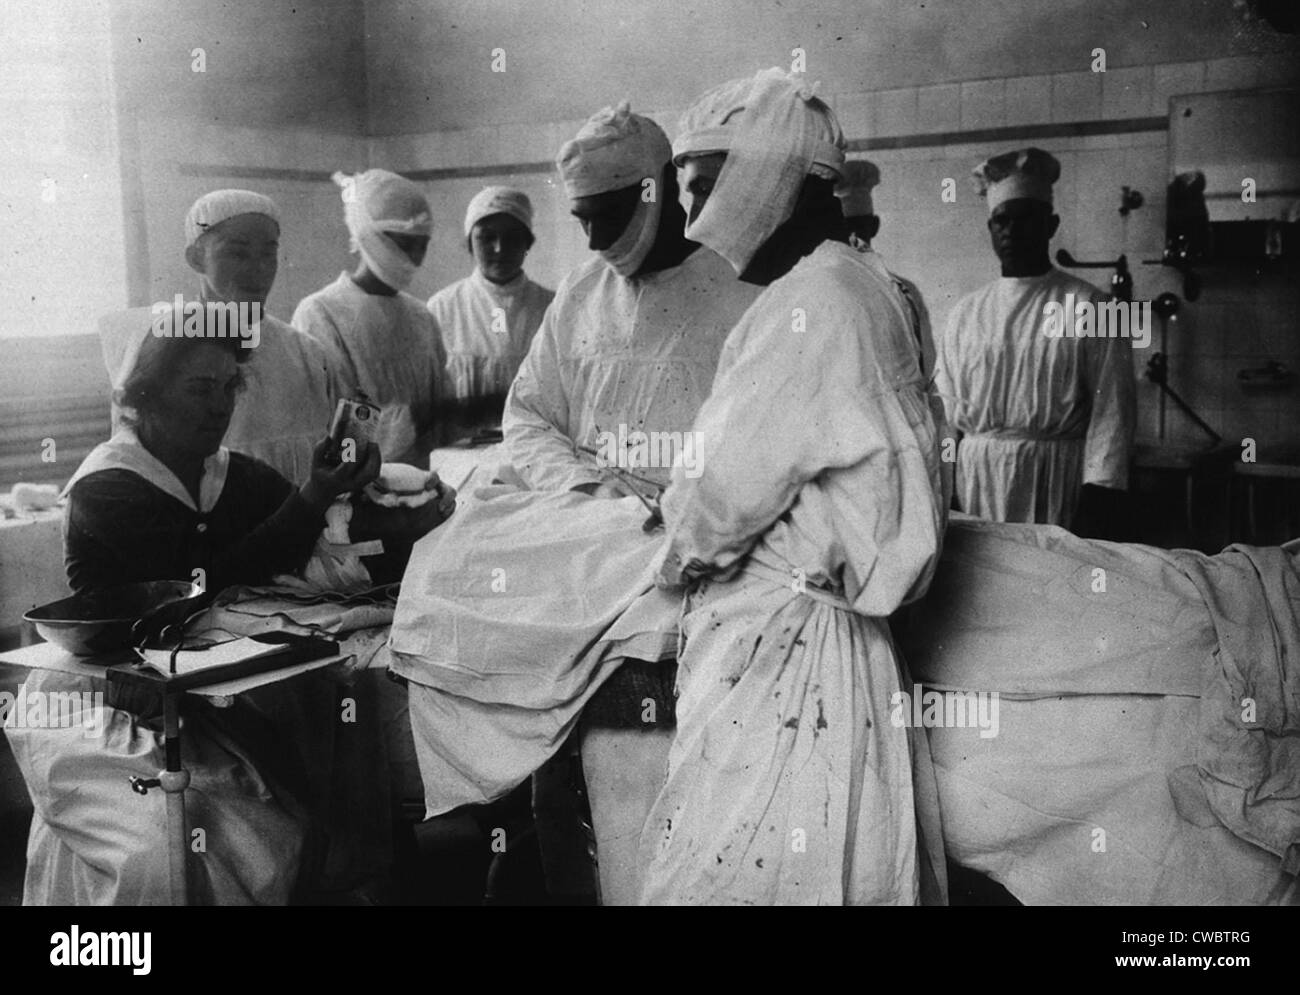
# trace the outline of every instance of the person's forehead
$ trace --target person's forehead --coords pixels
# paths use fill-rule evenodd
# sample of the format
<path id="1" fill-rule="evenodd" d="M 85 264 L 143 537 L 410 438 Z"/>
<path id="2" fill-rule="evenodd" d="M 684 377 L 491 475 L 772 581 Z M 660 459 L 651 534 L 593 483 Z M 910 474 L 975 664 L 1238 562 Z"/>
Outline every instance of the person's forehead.
<path id="1" fill-rule="evenodd" d="M 216 243 L 252 242 L 277 242 L 279 237 L 279 225 L 269 216 L 258 213 L 244 213 L 224 220 L 205 233 Z"/>
<path id="2" fill-rule="evenodd" d="M 1041 213 L 1051 213 L 1051 206 L 1043 201 L 1032 198 L 1014 198 L 998 204 L 991 213 L 991 217 L 995 219 L 1006 217 L 1018 217 Z"/>
<path id="3" fill-rule="evenodd" d="M 485 217 L 474 223 L 472 234 L 501 233 L 507 233 L 515 231 L 526 232 L 528 228 L 515 217 L 504 213 L 497 213 Z"/>

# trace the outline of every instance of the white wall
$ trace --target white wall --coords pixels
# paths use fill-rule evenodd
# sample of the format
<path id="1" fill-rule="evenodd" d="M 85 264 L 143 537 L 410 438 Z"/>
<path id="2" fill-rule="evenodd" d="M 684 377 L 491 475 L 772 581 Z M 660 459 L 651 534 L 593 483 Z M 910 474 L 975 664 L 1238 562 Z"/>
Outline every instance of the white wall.
<path id="1" fill-rule="evenodd" d="M 35 0 L 8 0 L 0 6 L 0 38 L 4 39 L 4 72 L 0 74 L 0 113 L 3 117 L 3 138 L 0 142 L 0 219 L 3 277 L 0 281 L 0 341 L 22 336 L 51 336 L 89 330 L 100 312 L 119 305 L 125 297 L 126 276 L 123 233 L 123 206 L 113 92 L 108 10 L 105 2 L 85 2 L 74 8 Z"/>
<path id="2" fill-rule="evenodd" d="M 365 4 L 369 132 L 377 136 L 556 121 L 585 116 L 598 106 L 628 97 L 636 109 L 681 107 L 710 85 L 773 65 L 789 65 L 793 48 L 804 49 L 808 76 L 836 92 L 856 92 L 1088 69 L 1094 47 L 1105 47 L 1111 68 L 1296 51 L 1296 42 L 1242 16 L 1232 0 L 903 0 L 422 0 L 374 0 Z M 493 52 L 504 52 L 505 72 L 494 72 Z"/>

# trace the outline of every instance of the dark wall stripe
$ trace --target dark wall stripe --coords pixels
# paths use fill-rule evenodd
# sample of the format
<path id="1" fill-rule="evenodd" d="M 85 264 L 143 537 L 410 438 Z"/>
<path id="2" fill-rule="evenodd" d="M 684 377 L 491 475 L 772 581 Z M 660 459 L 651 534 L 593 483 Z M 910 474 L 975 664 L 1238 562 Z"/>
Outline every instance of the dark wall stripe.
<path id="1" fill-rule="evenodd" d="M 1161 131 L 1168 131 L 1168 118 L 1163 116 L 1109 120 L 1101 120 L 1018 126 L 851 140 L 848 144 L 850 152 L 900 149 L 969 144 L 998 144 L 1050 138 L 1065 138 Z"/>
<path id="2" fill-rule="evenodd" d="M 849 152 L 858 152 L 973 144 L 1004 144 L 1051 138 L 1068 138 L 1167 131 L 1169 126 L 1166 116 L 1016 126 L 850 140 L 848 144 Z M 533 161 L 471 166 L 406 170 L 402 174 L 413 180 L 425 182 L 551 173 L 556 167 L 549 161 Z M 224 166 L 183 162 L 179 167 L 182 176 L 311 182 L 330 182 L 330 173 L 322 171 L 249 166 Z"/>
<path id="3" fill-rule="evenodd" d="M 202 178 L 206 177 L 226 179 L 230 178 L 258 180 L 285 180 L 301 182 L 331 182 L 332 171 L 325 171 L 253 166 L 223 165 L 200 163 L 179 163 L 178 168 L 179 175 Z"/>

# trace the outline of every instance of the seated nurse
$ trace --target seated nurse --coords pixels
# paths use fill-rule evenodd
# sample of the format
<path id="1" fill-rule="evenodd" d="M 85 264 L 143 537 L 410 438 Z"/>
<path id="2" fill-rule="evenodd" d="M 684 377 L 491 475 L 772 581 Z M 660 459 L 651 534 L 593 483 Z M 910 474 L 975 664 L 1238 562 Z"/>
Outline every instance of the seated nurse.
<path id="1" fill-rule="evenodd" d="M 145 328 L 131 341 L 114 376 L 115 397 L 124 414 L 124 428 L 89 454 L 68 484 L 65 529 L 66 570 L 74 592 L 153 579 L 201 579 L 209 591 L 236 583 L 258 583 L 303 566 L 325 524 L 324 513 L 337 495 L 359 489 L 379 474 L 379 452 L 371 445 L 363 459 L 329 465 L 324 439 L 315 447 L 308 479 L 297 487 L 259 459 L 223 448 L 221 443 L 232 418 L 243 379 L 242 365 L 252 357 L 251 338 L 162 337 Z M 167 327 L 183 328 L 185 317 L 178 308 Z M 213 311 L 202 311 L 213 332 L 220 330 Z"/>
<path id="2" fill-rule="evenodd" d="M 238 338 L 158 337 L 144 327 L 129 346 L 114 377 L 116 396 L 130 422 L 89 455 L 68 484 L 64 551 L 72 589 L 87 592 L 136 581 L 193 578 L 202 569 L 209 590 L 235 583 L 258 583 L 304 564 L 324 523 L 324 510 L 335 496 L 362 486 L 378 474 L 378 454 L 371 446 L 358 461 L 328 464 L 323 441 L 315 450 L 309 479 L 297 488 L 264 463 L 220 445 L 238 396 L 246 350 Z M 101 678 L 33 670 L 25 692 L 77 693 L 83 711 L 72 728 L 16 727 L 11 716 L 5 732 L 28 787 L 35 810 L 28 844 L 24 904 L 163 904 L 170 900 L 164 799 L 159 790 L 142 797 L 130 793 L 127 776 L 153 777 L 163 765 L 162 738 L 151 706 L 128 700 Z M 186 794 L 188 824 L 204 830 L 204 847 L 190 855 L 192 901 L 219 904 L 284 904 L 314 871 L 320 826 L 319 805 L 307 784 L 320 781 L 319 771 L 304 770 L 295 746 L 329 754 L 318 731 L 334 718 L 333 700 L 313 684 L 297 681 L 289 702 L 282 685 L 260 690 L 221 710 L 191 696 L 182 699 L 184 760 L 193 780 Z M 213 329 L 213 312 L 200 304 L 201 308 L 202 332 Z M 179 309 L 171 315 L 177 329 L 184 318 Z"/>

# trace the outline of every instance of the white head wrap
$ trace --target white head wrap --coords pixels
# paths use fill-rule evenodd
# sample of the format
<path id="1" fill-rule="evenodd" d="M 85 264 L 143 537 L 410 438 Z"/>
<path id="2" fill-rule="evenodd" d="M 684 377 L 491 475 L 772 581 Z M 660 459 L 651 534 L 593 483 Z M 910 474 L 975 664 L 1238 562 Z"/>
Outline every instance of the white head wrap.
<path id="1" fill-rule="evenodd" d="M 833 112 L 803 80 L 776 67 L 759 73 L 748 81 L 733 81 L 706 94 L 685 113 L 679 145 L 683 158 L 725 150 L 727 157 L 711 195 L 696 220 L 687 227 L 686 236 L 720 253 L 740 274 L 775 229 L 790 217 L 801 187 L 809 174 L 839 180 L 843 169 L 846 142 Z"/>
<path id="2" fill-rule="evenodd" d="M 861 217 L 875 214 L 871 190 L 880 183 L 880 171 L 876 165 L 866 160 L 852 160 L 844 163 L 843 178 L 835 189 L 836 196 L 840 199 L 843 214 L 847 218 Z"/>
<path id="3" fill-rule="evenodd" d="M 990 158 L 972 171 L 979 193 L 986 196 L 990 213 L 1003 202 L 1014 199 L 1033 199 L 1053 204 L 1052 186 L 1060 177 L 1060 162 L 1049 153 L 1034 147 L 1001 154 Z"/>
<path id="4" fill-rule="evenodd" d="M 752 91 L 761 76 L 776 73 L 787 79 L 795 86 L 802 86 L 802 81 L 777 69 L 771 69 L 752 77 L 731 80 L 712 89 L 696 100 L 679 120 L 679 136 L 673 144 L 673 163 L 679 167 L 689 157 L 728 152 Z M 828 115 L 817 132 L 811 159 L 818 169 L 813 171 L 825 177 L 838 176 L 845 161 L 845 142 L 837 121 L 823 102 L 817 101 Z M 806 88 L 810 94 L 816 87 L 815 83 L 812 88 Z"/>
<path id="5" fill-rule="evenodd" d="M 372 169 L 351 177 L 338 171 L 331 177 L 342 189 L 346 223 L 351 236 L 351 249 L 360 253 L 369 270 L 385 284 L 399 291 L 407 289 L 418 268 L 384 233 L 430 236 L 432 232 L 432 218 L 427 200 L 417 184 L 394 173 L 379 169 Z"/>
<path id="6" fill-rule="evenodd" d="M 648 177 L 655 181 L 654 196 L 648 201 L 642 196 L 630 221 L 618 239 L 599 253 L 607 264 L 624 277 L 631 276 L 640 267 L 654 244 L 662 211 L 662 199 L 658 187 L 664 168 L 671 159 L 672 149 L 665 133 L 653 120 L 631 112 L 629 102 L 623 101 L 615 107 L 604 108 L 589 119 L 574 138 L 563 146 L 557 159 L 557 164 L 570 199 L 599 194 L 640 184 Z"/>
<path id="7" fill-rule="evenodd" d="M 237 189 L 223 189 L 211 192 L 201 197 L 190 207 L 185 219 L 186 248 L 195 244 L 202 235 L 224 221 L 242 214 L 258 213 L 268 216 L 280 226 L 280 219 L 277 207 L 270 198 L 252 191 Z"/>
<path id="8" fill-rule="evenodd" d="M 480 191 L 470 202 L 465 215 L 464 230 L 466 236 L 470 235 L 474 226 L 479 221 L 494 214 L 506 214 L 516 219 L 531 231 L 533 214 L 530 199 L 523 191 L 504 186 L 489 186 Z"/>
<path id="9" fill-rule="evenodd" d="M 628 101 L 623 101 L 615 107 L 606 107 L 592 116 L 572 139 L 563 146 L 557 158 L 557 164 L 569 199 L 598 194 L 638 184 L 648 176 L 657 181 L 673 153 L 665 132 L 651 119 L 631 112 Z"/>

